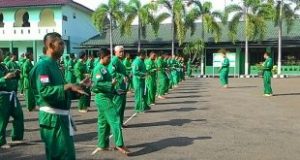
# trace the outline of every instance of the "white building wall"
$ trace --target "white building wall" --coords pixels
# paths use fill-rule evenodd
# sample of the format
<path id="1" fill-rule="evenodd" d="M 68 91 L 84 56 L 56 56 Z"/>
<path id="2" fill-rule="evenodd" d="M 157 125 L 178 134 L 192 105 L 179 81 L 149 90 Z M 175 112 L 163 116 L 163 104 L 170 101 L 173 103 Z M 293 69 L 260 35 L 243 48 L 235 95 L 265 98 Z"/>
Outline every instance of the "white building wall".
<path id="1" fill-rule="evenodd" d="M 97 30 L 96 29 L 93 25 L 91 19 L 91 13 L 88 13 L 76 8 L 72 6 L 63 6 L 62 9 L 62 15 L 64 15 L 68 17 L 68 21 L 63 21 L 63 25 L 62 29 L 63 35 L 68 37 L 70 42 L 70 51 L 73 53 L 78 53 L 79 51 L 78 49 L 74 49 L 74 47 L 79 47 L 81 43 L 89 38 L 98 34 Z M 76 18 L 72 17 L 75 16 Z"/>

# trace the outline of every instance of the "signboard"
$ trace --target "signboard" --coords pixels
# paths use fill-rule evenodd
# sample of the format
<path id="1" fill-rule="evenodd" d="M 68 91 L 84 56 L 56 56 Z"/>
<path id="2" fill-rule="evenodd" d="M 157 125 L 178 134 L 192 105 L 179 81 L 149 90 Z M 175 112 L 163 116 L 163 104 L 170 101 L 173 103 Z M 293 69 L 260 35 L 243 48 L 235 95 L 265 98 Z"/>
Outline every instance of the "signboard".
<path id="1" fill-rule="evenodd" d="M 213 53 L 213 67 L 220 67 L 222 66 L 223 58 L 221 54 L 222 53 Z M 227 53 L 226 55 L 230 62 L 230 66 L 228 67 L 236 67 L 236 53 Z"/>

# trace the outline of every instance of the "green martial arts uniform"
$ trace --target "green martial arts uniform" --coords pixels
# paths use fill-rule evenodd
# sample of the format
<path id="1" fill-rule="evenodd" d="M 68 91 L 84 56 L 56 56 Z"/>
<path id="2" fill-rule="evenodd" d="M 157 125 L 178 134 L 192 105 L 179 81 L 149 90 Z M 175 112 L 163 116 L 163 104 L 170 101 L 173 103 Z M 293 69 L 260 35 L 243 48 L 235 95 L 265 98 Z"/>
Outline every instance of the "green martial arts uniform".
<path id="1" fill-rule="evenodd" d="M 228 58 L 226 57 L 225 57 L 222 62 L 222 65 L 220 69 L 220 82 L 222 86 L 224 86 L 228 85 L 228 81 L 229 67 L 230 63 Z"/>
<path id="2" fill-rule="evenodd" d="M 135 57 L 137 58 L 133 61 L 132 68 L 133 78 L 133 82 L 135 90 L 135 110 L 137 113 L 142 112 L 144 112 L 150 109 L 151 108 L 147 105 L 146 100 L 147 89 L 145 85 L 145 79 L 147 74 L 146 67 L 144 61 L 139 57 Z"/>
<path id="3" fill-rule="evenodd" d="M 178 86 L 179 80 L 179 74 L 178 72 L 179 68 L 177 60 L 173 59 L 171 59 L 169 63 L 170 63 L 171 73 L 171 80 L 170 80 L 172 84 L 172 85 L 177 86 Z"/>
<path id="4" fill-rule="evenodd" d="M 18 90 L 21 92 L 19 93 L 23 93 L 24 88 L 23 84 L 24 86 L 23 72 L 23 66 L 25 62 L 27 59 L 25 58 L 20 58 L 19 63 L 18 64 L 21 71 L 20 74 L 21 72 L 20 76 L 19 85 L 18 84 L 19 88 Z"/>
<path id="5" fill-rule="evenodd" d="M 19 140 L 23 140 L 24 130 L 24 121 L 23 112 L 18 99 L 17 97 L 17 93 L 15 92 L 15 88 L 16 84 L 14 85 L 12 84 L 18 82 L 13 79 L 5 80 L 5 76 L 9 71 L 7 67 L 2 63 L 0 65 L 0 146 L 6 144 L 6 128 L 9 121 L 10 116 L 13 117 L 13 128 L 11 134 L 12 140 L 14 141 Z"/>
<path id="6" fill-rule="evenodd" d="M 130 90 L 133 88 L 132 83 L 132 63 L 130 59 L 126 58 L 123 60 L 124 67 L 125 65 L 126 69 L 126 72 L 129 77 L 127 89 Z"/>
<path id="7" fill-rule="evenodd" d="M 147 95 L 147 105 L 155 104 L 155 99 L 157 87 L 156 89 L 156 82 L 157 72 L 155 61 L 149 58 L 150 59 L 145 60 L 146 69 L 148 74 L 149 74 L 146 79 Z"/>
<path id="8" fill-rule="evenodd" d="M 65 78 L 67 83 L 75 83 L 76 81 L 76 77 L 74 75 L 74 67 L 75 63 L 74 60 L 70 59 L 67 63 L 65 67 L 66 72 L 65 73 Z"/>
<path id="9" fill-rule="evenodd" d="M 113 87 L 115 87 L 115 90 L 121 89 L 122 90 L 127 91 L 127 89 L 128 83 L 125 83 L 124 79 L 127 77 L 128 78 L 124 64 L 122 62 L 118 57 L 114 56 L 111 61 L 109 66 L 108 69 L 112 76 L 113 79 L 114 77 L 117 81 L 117 84 Z M 113 99 L 113 101 L 115 105 L 117 108 L 118 115 L 120 116 L 120 120 L 121 124 L 123 124 L 125 108 L 126 108 L 126 94 L 121 94 L 123 95 L 115 95 Z"/>
<path id="10" fill-rule="evenodd" d="M 45 56 L 35 66 L 30 73 L 30 84 L 33 89 L 37 105 L 40 107 L 39 116 L 39 120 L 40 132 L 42 140 L 45 144 L 45 148 L 47 160 L 52 160 L 56 159 L 63 160 L 75 160 L 75 150 L 72 131 L 73 129 L 70 124 L 70 109 L 71 103 L 69 95 L 70 95 L 70 92 L 64 90 L 65 81 L 63 73 L 59 68 L 58 62 L 50 57 Z"/>
<path id="11" fill-rule="evenodd" d="M 166 81 L 166 85 L 164 89 L 164 94 L 168 93 L 170 88 L 171 90 L 172 88 L 172 81 L 171 68 L 169 64 L 169 59 L 163 59 L 163 66 L 165 69 L 166 74 L 167 76 Z"/>
<path id="12" fill-rule="evenodd" d="M 86 63 L 87 71 L 88 74 L 92 74 L 94 67 L 94 59 L 88 59 Z"/>
<path id="13" fill-rule="evenodd" d="M 11 60 L 7 62 L 6 65 L 10 73 L 11 72 L 15 72 L 17 70 L 21 71 L 20 70 L 20 68 L 17 62 L 15 61 L 14 61 Z M 20 71 L 18 77 L 15 78 L 9 81 L 9 85 L 12 85 L 10 86 L 13 90 L 13 91 L 17 92 L 18 91 L 18 87 L 20 76 Z"/>
<path id="14" fill-rule="evenodd" d="M 92 80 L 93 82 L 92 93 L 93 91 L 96 95 L 95 96 L 95 100 L 96 106 L 98 110 L 98 143 L 97 145 L 99 148 L 106 149 L 109 147 L 109 140 L 110 132 L 112 132 L 114 140 L 116 146 L 121 147 L 124 145 L 123 142 L 123 137 L 121 127 L 121 123 L 119 114 L 117 110 L 118 107 L 113 103 L 114 92 L 114 88 L 112 84 L 112 77 L 107 68 L 107 67 L 100 63 L 94 68 Z"/>
<path id="15" fill-rule="evenodd" d="M 23 74 L 23 84 L 25 93 L 25 97 L 26 105 L 29 111 L 31 111 L 35 108 L 36 104 L 35 103 L 35 99 L 31 97 L 34 97 L 33 92 L 31 88 L 29 82 L 31 81 L 29 80 L 30 74 L 31 69 L 32 71 L 33 66 L 30 60 L 28 59 L 27 58 L 23 65 L 22 72 L 23 70 L 22 76 Z"/>
<path id="16" fill-rule="evenodd" d="M 157 84 L 157 92 L 158 96 L 163 96 L 165 93 L 165 89 L 167 85 L 167 78 L 168 78 L 165 71 L 165 66 L 162 58 L 160 57 L 159 57 L 156 62 L 156 65 L 158 70 L 157 79 L 158 79 Z"/>
<path id="17" fill-rule="evenodd" d="M 190 59 L 189 59 L 187 63 L 187 75 L 188 77 L 192 77 L 192 72 L 191 63 L 192 63 Z"/>
<path id="18" fill-rule="evenodd" d="M 83 63 L 81 59 L 79 59 L 75 65 L 74 68 L 74 74 L 76 78 L 76 83 L 78 83 L 78 84 L 83 80 L 85 79 L 85 74 L 89 74 L 86 69 L 86 65 Z M 85 95 L 81 95 L 79 99 L 79 105 L 78 103 L 79 107 L 78 105 L 79 110 L 87 110 L 87 109 L 90 105 L 90 98 L 92 97 Z M 90 89 L 88 88 L 84 88 L 84 90 L 86 93 L 90 93 Z"/>
<path id="19" fill-rule="evenodd" d="M 264 90 L 264 94 L 273 94 L 273 92 L 271 86 L 272 71 L 273 67 L 273 62 L 272 58 L 268 57 L 270 58 L 267 58 L 263 64 L 263 74 Z"/>

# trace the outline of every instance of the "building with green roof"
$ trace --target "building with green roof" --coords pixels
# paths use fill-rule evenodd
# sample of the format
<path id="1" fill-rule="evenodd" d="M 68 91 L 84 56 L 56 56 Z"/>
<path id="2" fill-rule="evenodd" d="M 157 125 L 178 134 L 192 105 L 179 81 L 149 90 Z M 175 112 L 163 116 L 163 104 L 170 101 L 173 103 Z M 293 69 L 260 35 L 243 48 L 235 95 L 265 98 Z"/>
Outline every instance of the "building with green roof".
<path id="1" fill-rule="evenodd" d="M 233 75 L 241 75 L 245 74 L 244 67 L 245 69 L 245 57 L 244 53 L 245 49 L 245 39 L 243 23 L 241 21 L 237 34 L 235 43 L 233 43 L 229 36 L 229 32 L 227 27 L 223 27 L 222 31 L 222 35 L 219 42 L 215 43 L 213 35 L 208 33 L 205 34 L 205 42 L 206 46 L 205 51 L 205 64 L 204 71 L 205 75 L 212 75 L 216 73 L 218 68 L 213 68 L 213 56 L 220 48 L 225 48 L 230 52 L 235 53 L 235 68 L 231 68 L 230 73 Z M 300 21 L 295 21 L 291 31 L 288 34 L 286 27 L 283 27 L 282 48 L 282 74 L 291 75 L 300 75 Z M 278 54 L 278 28 L 273 25 L 275 23 L 269 22 L 266 34 L 263 40 L 254 39 L 249 41 L 249 54 L 250 74 L 255 75 L 259 74 L 258 63 L 263 62 L 263 53 L 267 52 L 271 53 L 275 65 L 277 64 Z M 152 50 L 163 51 L 171 54 L 171 47 L 172 35 L 171 24 L 162 24 L 157 35 L 155 35 L 150 25 L 146 32 L 146 36 L 141 38 L 141 45 L 144 50 Z M 136 52 L 138 43 L 137 26 L 133 24 L 131 35 L 127 35 L 121 36 L 120 30 L 116 27 L 113 31 L 113 45 L 124 45 L 127 52 Z M 105 32 L 92 37 L 81 44 L 81 49 L 86 49 L 91 51 L 100 48 L 109 48 L 109 34 Z M 186 43 L 201 39 L 201 34 L 202 30 L 201 23 L 196 23 L 196 30 L 193 36 L 191 36 L 189 31 L 186 36 L 185 43 Z M 177 42 L 176 47 L 176 54 L 181 53 L 182 49 Z"/>

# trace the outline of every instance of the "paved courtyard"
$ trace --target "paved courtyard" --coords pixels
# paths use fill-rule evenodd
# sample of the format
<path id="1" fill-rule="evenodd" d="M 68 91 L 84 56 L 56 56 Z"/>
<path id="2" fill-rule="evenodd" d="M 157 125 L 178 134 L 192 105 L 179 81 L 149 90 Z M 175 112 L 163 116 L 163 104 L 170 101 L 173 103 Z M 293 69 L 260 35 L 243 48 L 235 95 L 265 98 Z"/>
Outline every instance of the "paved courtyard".
<path id="1" fill-rule="evenodd" d="M 158 100 L 156 104 L 149 113 L 139 114 L 131 119 L 128 123 L 129 127 L 123 130 L 126 144 L 133 153 L 131 157 L 126 157 L 115 151 L 103 152 L 99 152 L 95 155 L 90 155 L 96 147 L 97 137 L 96 129 L 97 125 L 97 112 L 92 102 L 91 111 L 85 114 L 78 113 L 75 107 L 77 102 L 73 103 L 73 114 L 77 125 L 78 131 L 75 137 L 77 158 L 82 160 L 95 159 L 116 160 L 114 159 L 171 160 L 295 160 L 300 158 L 300 78 L 278 79 L 273 80 L 274 97 L 262 97 L 262 79 L 257 78 L 255 79 L 230 79 L 230 89 L 223 89 L 219 87 L 218 79 L 189 79 L 181 84 L 180 87 L 174 90 L 168 95 L 166 100 Z M 8 150 L 0 150 L 0 159 L 7 160 L 11 159 L 20 160 L 36 160 L 45 159 L 43 143 L 40 140 L 37 118 L 37 112 L 29 113 L 24 109 L 25 119 L 25 138 L 28 142 L 23 145 L 15 146 Z M 132 95 L 129 95 L 126 113 L 126 120 L 134 114 L 133 108 L 134 102 Z M 8 127 L 10 133 L 11 124 Z M 10 136 L 6 139 L 10 142 Z"/>

